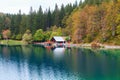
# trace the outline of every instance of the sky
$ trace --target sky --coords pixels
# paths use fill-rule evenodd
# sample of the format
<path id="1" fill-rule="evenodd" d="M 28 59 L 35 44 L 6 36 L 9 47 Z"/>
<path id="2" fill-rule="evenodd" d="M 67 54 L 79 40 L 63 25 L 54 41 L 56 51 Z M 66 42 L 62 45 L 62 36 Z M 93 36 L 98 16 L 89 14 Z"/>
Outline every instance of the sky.
<path id="1" fill-rule="evenodd" d="M 0 0 L 0 12 L 5 13 L 16 14 L 20 11 L 18 10 L 21 10 L 22 15 L 23 13 L 28 14 L 30 10 L 30 6 L 31 8 L 32 6 L 33 10 L 38 10 L 40 5 L 42 6 L 43 11 L 44 11 L 50 7 L 51 10 L 53 10 L 55 6 L 56 2 L 58 5 L 60 9 L 60 7 L 63 3 L 65 5 L 69 3 L 73 3 L 72 4 L 76 2 L 74 1 L 78 1 L 78 2 L 81 0 Z"/>

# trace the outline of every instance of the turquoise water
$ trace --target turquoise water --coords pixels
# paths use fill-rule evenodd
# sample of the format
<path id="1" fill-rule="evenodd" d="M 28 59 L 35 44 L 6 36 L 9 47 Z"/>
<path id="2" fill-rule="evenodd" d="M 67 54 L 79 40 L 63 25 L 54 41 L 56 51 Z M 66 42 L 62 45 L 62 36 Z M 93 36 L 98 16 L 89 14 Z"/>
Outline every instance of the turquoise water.
<path id="1" fill-rule="evenodd" d="M 63 48 L 47 49 L 40 46 L 31 45 L 27 46 L 0 46 L 0 80 L 120 80 L 120 50 L 109 50 L 91 49 L 73 48 L 69 49 Z"/>

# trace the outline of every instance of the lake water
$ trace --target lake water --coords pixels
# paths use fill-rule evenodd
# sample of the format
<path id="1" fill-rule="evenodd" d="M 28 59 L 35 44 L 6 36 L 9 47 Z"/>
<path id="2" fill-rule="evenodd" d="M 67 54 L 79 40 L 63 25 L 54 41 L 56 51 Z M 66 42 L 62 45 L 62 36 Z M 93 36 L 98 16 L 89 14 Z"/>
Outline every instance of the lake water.
<path id="1" fill-rule="evenodd" d="M 90 49 L 75 48 L 67 49 L 63 48 L 47 49 L 40 46 L 30 45 L 28 46 L 0 46 L 0 80 L 120 80 L 120 50 L 108 50 Z"/>

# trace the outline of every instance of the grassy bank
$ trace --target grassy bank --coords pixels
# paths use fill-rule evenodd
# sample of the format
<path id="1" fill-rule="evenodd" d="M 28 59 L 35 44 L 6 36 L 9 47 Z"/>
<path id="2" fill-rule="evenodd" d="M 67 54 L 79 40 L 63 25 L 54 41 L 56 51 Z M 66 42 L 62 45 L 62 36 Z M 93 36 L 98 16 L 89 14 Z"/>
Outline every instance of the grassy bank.
<path id="1" fill-rule="evenodd" d="M 23 45 L 23 42 L 22 41 L 14 40 L 0 40 L 0 44 L 3 45 Z"/>

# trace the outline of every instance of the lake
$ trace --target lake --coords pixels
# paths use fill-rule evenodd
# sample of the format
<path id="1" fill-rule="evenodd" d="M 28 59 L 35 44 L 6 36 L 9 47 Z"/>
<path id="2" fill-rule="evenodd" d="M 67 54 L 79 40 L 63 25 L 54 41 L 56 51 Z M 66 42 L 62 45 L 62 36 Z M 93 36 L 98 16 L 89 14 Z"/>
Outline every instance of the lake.
<path id="1" fill-rule="evenodd" d="M 30 45 L 26 46 L 0 46 L 0 80 L 120 80 L 120 50 L 107 50 L 93 49 L 75 48 L 68 49 L 66 48 L 57 48 L 53 49 L 47 48 L 47 49 L 43 47 L 35 45 Z"/>

